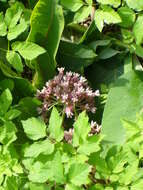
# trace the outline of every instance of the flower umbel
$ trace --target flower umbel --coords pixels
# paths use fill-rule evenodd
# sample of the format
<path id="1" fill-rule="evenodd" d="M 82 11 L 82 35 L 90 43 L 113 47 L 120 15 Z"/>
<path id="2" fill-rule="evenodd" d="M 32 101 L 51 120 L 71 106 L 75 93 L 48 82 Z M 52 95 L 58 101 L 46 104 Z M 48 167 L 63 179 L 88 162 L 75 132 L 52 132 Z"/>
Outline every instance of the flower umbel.
<path id="1" fill-rule="evenodd" d="M 82 75 L 81 77 L 78 73 L 70 72 L 72 71 L 64 73 L 64 68 L 58 68 L 59 74 L 52 79 L 53 80 L 48 81 L 41 91 L 37 90 L 37 96 L 41 101 L 42 99 L 42 106 L 41 111 L 42 115 L 46 115 L 45 114 L 49 109 L 55 105 L 63 107 L 62 108 L 64 113 L 66 114 L 67 118 L 72 118 L 75 113 L 78 112 L 85 110 L 89 112 L 95 113 L 96 109 L 95 105 L 94 98 L 95 97 L 100 95 L 98 90 L 94 92 L 92 90 L 88 85 L 87 81 Z"/>

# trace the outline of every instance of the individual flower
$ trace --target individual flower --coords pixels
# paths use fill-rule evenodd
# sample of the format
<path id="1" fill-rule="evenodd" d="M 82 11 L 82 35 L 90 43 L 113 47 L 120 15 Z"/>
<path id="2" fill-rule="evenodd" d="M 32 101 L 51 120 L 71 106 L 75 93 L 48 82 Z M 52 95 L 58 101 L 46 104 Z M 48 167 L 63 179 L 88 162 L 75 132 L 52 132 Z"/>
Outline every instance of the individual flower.
<path id="1" fill-rule="evenodd" d="M 101 125 L 98 125 L 96 122 L 92 121 L 91 122 L 91 130 L 89 134 L 90 136 L 95 134 L 99 134 L 101 130 Z"/>
<path id="2" fill-rule="evenodd" d="M 65 114 L 66 114 L 67 118 L 72 118 L 75 113 L 78 113 L 84 110 L 88 112 L 96 113 L 95 112 L 96 110 L 94 98 L 99 96 L 99 89 L 94 92 L 92 90 L 88 85 L 86 78 L 77 73 L 72 72 L 68 72 L 64 73 L 64 68 L 58 68 L 59 74 L 53 78 L 54 79 L 47 81 L 45 85 L 41 91 L 37 90 L 37 97 L 42 101 L 42 105 L 41 110 L 40 109 L 41 114 L 45 116 L 47 111 L 55 105 L 59 106 Z"/>

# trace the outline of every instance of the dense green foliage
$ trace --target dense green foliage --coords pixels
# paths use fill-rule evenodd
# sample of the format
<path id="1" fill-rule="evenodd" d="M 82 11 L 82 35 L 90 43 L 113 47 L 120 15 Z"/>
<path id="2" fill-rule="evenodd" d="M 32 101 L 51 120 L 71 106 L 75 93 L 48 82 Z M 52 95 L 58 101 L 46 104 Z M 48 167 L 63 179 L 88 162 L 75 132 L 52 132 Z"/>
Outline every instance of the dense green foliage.
<path id="1" fill-rule="evenodd" d="M 104 190 L 143 190 L 143 184 L 143 116 L 142 112 L 143 106 L 143 70 L 142 66 L 143 58 L 143 0 L 29 0 L 25 1 L 11 0 L 0 0 L 0 190 Z M 74 100 L 62 102 L 67 95 L 75 95 L 80 84 L 78 95 Z M 98 94 L 97 88 L 100 92 L 100 98 L 95 98 L 84 77 L 86 77 L 90 86 Z M 57 77 L 57 67 L 64 67 L 66 74 L 61 77 L 62 70 Z M 68 81 L 68 77 L 72 79 L 70 84 L 62 83 L 62 77 Z M 36 94 L 36 90 L 42 96 L 49 94 L 40 99 Z M 91 105 L 94 98 L 97 110 Z M 93 108 L 93 112 L 88 108 L 89 104 Z M 69 91 L 65 90 L 67 84 Z M 45 105 L 50 102 L 54 104 Z M 63 94 L 58 98 L 59 93 Z M 83 91 L 88 94 L 83 95 Z M 99 125 L 95 124 L 94 119 Z"/>

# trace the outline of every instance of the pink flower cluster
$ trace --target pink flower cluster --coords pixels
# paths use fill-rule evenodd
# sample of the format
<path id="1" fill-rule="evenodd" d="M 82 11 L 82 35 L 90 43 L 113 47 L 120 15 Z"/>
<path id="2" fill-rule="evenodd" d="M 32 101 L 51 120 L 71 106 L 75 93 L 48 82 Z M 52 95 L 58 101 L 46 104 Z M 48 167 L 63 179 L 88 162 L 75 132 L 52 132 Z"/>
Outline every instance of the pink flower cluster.
<path id="1" fill-rule="evenodd" d="M 53 80 L 48 81 L 41 91 L 37 90 L 37 97 L 43 102 L 41 110 L 41 113 L 44 114 L 52 107 L 55 105 L 61 106 L 67 117 L 68 118 L 72 118 L 73 114 L 77 112 L 77 113 L 85 109 L 88 113 L 89 112 L 95 113 L 96 109 L 94 99 L 95 97 L 100 95 L 98 90 L 94 92 L 91 89 L 88 85 L 86 79 L 78 74 L 79 73 L 67 72 L 64 75 L 64 68 L 58 68 L 59 74 L 52 79 Z"/>

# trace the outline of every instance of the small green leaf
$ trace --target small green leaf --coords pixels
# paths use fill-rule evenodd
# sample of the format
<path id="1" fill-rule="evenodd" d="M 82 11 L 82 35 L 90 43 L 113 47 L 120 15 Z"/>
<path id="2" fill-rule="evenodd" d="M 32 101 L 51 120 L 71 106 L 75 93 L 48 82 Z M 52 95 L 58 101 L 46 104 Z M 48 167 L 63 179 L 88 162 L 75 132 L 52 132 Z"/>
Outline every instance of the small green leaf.
<path id="1" fill-rule="evenodd" d="M 131 0 L 125 0 L 125 1 L 129 7 L 135 10 L 139 11 L 143 10 L 143 1 L 141 0 L 133 0 L 135 1 Z"/>
<path id="2" fill-rule="evenodd" d="M 133 29 L 133 33 L 135 37 L 136 41 L 136 44 L 139 45 L 142 43 L 143 37 L 143 33 L 139 31 L 143 30 L 142 29 L 143 25 L 143 15 L 139 15 L 134 25 Z"/>
<path id="3" fill-rule="evenodd" d="M 97 152 L 100 150 L 100 145 L 99 145 L 102 139 L 100 136 L 95 135 L 90 137 L 89 137 L 87 141 L 80 145 L 80 146 L 77 151 L 82 154 L 89 155 L 92 153 Z"/>
<path id="4" fill-rule="evenodd" d="M 116 8 L 121 4 L 121 0 L 98 0 L 96 1 L 104 5 L 110 5 Z"/>
<path id="5" fill-rule="evenodd" d="M 21 113 L 19 110 L 15 109 L 12 109 L 8 111 L 5 115 L 5 119 L 8 120 L 12 120 L 18 117 Z"/>
<path id="6" fill-rule="evenodd" d="M 10 91 L 8 90 L 10 89 L 7 89 L 1 94 L 0 99 L 0 116 L 2 116 L 6 113 L 12 102 L 12 96 Z"/>
<path id="7" fill-rule="evenodd" d="M 85 6 L 84 6 L 80 8 L 78 12 L 77 11 L 74 17 L 74 22 L 78 22 L 77 23 L 84 21 L 87 17 L 88 19 L 88 17 L 92 10 L 92 6 L 87 6 L 89 7 Z"/>
<path id="8" fill-rule="evenodd" d="M 65 0 L 61 0 L 61 4 L 66 8 L 74 12 L 78 11 L 84 4 L 82 0 L 67 0 L 69 1 Z"/>
<path id="9" fill-rule="evenodd" d="M 46 136 L 46 126 L 43 120 L 41 119 L 36 118 L 32 117 L 33 118 L 30 118 L 24 121 L 23 119 L 22 123 L 24 130 L 24 131 L 29 138 L 33 140 L 37 140 Z"/>
<path id="10" fill-rule="evenodd" d="M 74 131 L 73 140 L 73 144 L 74 146 L 78 146 L 84 142 L 84 140 L 85 142 L 88 136 L 88 132 L 89 133 L 91 129 L 89 124 L 88 121 L 89 120 L 88 116 L 87 116 L 85 111 L 81 113 L 78 117 L 74 124 Z"/>
<path id="11" fill-rule="evenodd" d="M 121 19 L 118 13 L 114 11 L 115 10 L 110 7 L 106 6 L 104 6 L 103 9 L 99 9 L 95 11 L 95 15 L 94 17 L 96 25 L 100 32 L 101 32 L 104 26 L 104 22 L 107 24 L 113 24 L 120 23 L 121 21 Z"/>
<path id="12" fill-rule="evenodd" d="M 46 50 L 38 45 L 34 43 L 30 42 L 16 42 L 12 44 L 12 49 L 19 52 L 21 56 L 25 59 L 29 60 L 33 60 L 34 59 L 40 55 L 46 52 Z"/>
<path id="13" fill-rule="evenodd" d="M 50 137 L 54 139 L 58 142 L 62 140 L 64 136 L 64 131 L 62 127 L 62 118 L 59 114 L 56 108 L 54 107 L 51 114 L 49 122 L 49 127 Z"/>
<path id="14" fill-rule="evenodd" d="M 14 27 L 9 29 L 7 37 L 9 41 L 16 39 L 17 37 L 27 29 L 27 24 L 22 18 L 21 22 Z"/>
<path id="15" fill-rule="evenodd" d="M 126 28 L 132 27 L 132 26 L 134 23 L 136 16 L 133 10 L 127 7 L 122 7 L 118 9 L 118 13 L 120 16 L 122 20 L 121 24 L 120 22 L 119 25 Z"/>
<path id="16" fill-rule="evenodd" d="M 49 155 L 47 154 L 52 154 L 54 150 L 54 144 L 53 144 L 47 139 L 43 141 L 36 142 L 26 148 L 24 155 L 26 157 L 37 157 L 38 155 L 42 153 L 42 154 Z"/>
<path id="17" fill-rule="evenodd" d="M 69 170 L 68 177 L 69 182 L 71 182 L 73 184 L 77 186 L 80 186 L 84 184 L 88 184 L 89 181 L 88 176 L 91 170 L 91 168 L 88 164 L 84 164 L 76 163 L 74 164 L 72 164 Z"/>
<path id="18" fill-rule="evenodd" d="M 4 20 L 3 15 L 3 13 L 0 13 L 0 36 L 5 36 L 7 33 L 7 27 Z"/>
<path id="19" fill-rule="evenodd" d="M 23 70 L 23 66 L 21 58 L 19 54 L 13 51 L 8 51 L 6 55 L 6 57 L 8 61 L 13 67 L 14 68 L 19 72 L 22 72 Z"/>

